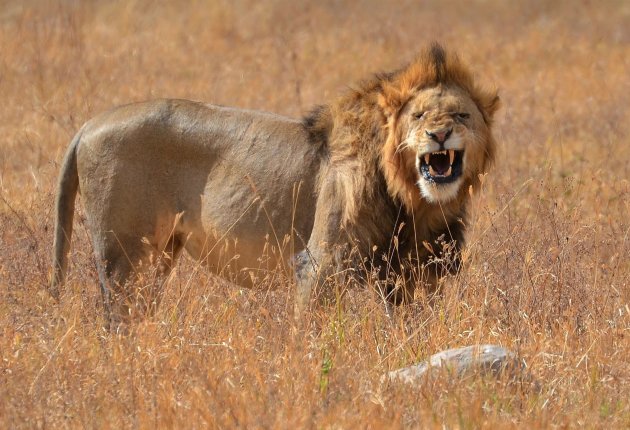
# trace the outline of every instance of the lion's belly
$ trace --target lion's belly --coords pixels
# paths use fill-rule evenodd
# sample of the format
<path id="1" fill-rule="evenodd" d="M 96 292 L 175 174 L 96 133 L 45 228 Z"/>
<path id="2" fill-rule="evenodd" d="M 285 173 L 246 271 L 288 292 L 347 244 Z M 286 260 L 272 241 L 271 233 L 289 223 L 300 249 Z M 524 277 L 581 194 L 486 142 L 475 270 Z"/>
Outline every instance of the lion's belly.
<path id="1" fill-rule="evenodd" d="M 262 278 L 280 267 L 286 267 L 290 258 L 305 247 L 312 230 L 315 205 L 315 185 L 319 163 L 313 155 L 295 145 L 292 152 L 284 148 L 289 157 L 278 148 L 283 142 L 267 141 L 265 145 L 246 152 L 224 151 L 208 171 L 207 165 L 189 177 L 204 178 L 203 185 L 180 184 L 176 186 L 181 203 L 176 211 L 184 213 L 182 219 L 182 236 L 186 236 L 185 248 L 190 255 L 206 263 L 213 272 L 246 286 L 251 284 L 250 277 Z M 187 165 L 189 173 L 195 169 L 194 162 Z"/>
<path id="2" fill-rule="evenodd" d="M 307 175 L 285 172 L 285 177 L 273 179 L 273 174 L 268 175 L 252 171 L 250 175 L 239 175 L 227 174 L 226 169 L 218 165 L 208 176 L 205 190 L 201 196 L 198 218 L 184 215 L 183 230 L 190 232 L 185 247 L 193 257 L 205 261 L 214 272 L 221 274 L 240 272 L 264 273 L 285 266 L 290 257 L 304 248 L 312 229 L 314 210 L 313 184 L 315 175 L 306 170 Z"/>

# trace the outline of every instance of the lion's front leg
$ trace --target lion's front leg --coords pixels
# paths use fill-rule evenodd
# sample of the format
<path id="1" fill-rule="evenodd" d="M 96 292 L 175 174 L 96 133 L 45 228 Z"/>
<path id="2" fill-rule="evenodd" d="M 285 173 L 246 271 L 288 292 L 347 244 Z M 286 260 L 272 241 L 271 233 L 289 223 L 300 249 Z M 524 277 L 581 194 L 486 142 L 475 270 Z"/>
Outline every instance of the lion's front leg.
<path id="1" fill-rule="evenodd" d="M 300 317 L 309 305 L 310 299 L 314 285 L 316 285 L 318 281 L 318 264 L 307 249 L 306 249 L 296 255 L 294 263 L 295 264 L 296 286 L 295 309 L 295 316 L 297 320 Z"/>
<path id="2" fill-rule="evenodd" d="M 296 285 L 296 300 L 295 305 L 296 317 L 300 316 L 308 307 L 313 298 L 319 303 L 333 303 L 342 293 L 347 280 L 347 270 L 343 270 L 346 266 L 345 258 L 348 246 L 336 245 L 330 245 L 326 242 L 321 242 L 318 249 L 314 246 L 299 253 L 295 259 Z"/>
<path id="3" fill-rule="evenodd" d="M 313 229 L 306 248 L 295 257 L 296 288 L 295 311 L 295 316 L 297 320 L 308 307 L 315 292 L 319 299 L 329 297 L 332 293 L 331 283 L 335 283 L 335 274 L 340 272 L 344 252 L 347 247 L 343 240 L 342 226 L 343 202 L 337 188 L 336 180 L 332 179 L 326 181 L 322 186 L 317 202 Z"/>

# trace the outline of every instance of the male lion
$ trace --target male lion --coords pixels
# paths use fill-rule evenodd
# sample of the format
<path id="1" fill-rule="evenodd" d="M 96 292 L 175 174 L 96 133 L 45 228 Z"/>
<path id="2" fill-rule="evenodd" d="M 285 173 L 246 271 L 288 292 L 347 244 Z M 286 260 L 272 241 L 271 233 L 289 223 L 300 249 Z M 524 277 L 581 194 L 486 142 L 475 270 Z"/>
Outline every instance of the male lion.
<path id="1" fill-rule="evenodd" d="M 493 159 L 495 144 L 490 128 L 499 103 L 496 91 L 483 91 L 457 57 L 435 44 L 400 71 L 374 77 L 331 104 L 318 107 L 301 121 L 267 113 L 215 106 L 181 100 L 164 100 L 126 105 L 87 121 L 72 141 L 63 162 L 56 205 L 53 294 L 64 280 L 77 190 L 81 192 L 94 245 L 105 308 L 112 319 L 128 317 L 131 281 L 146 267 L 157 267 L 161 279 L 167 275 L 182 249 L 222 275 L 230 268 L 233 281 L 250 287 L 267 264 L 261 255 L 280 264 L 298 251 L 295 261 L 297 282 L 296 310 L 304 310 L 315 286 L 328 286 L 349 263 L 359 278 L 369 272 L 377 275 L 391 303 L 408 299 L 418 275 L 434 284 L 439 276 L 459 269 L 458 253 L 462 245 L 469 189 Z M 145 306 L 155 302 L 161 281 L 144 295 Z"/>

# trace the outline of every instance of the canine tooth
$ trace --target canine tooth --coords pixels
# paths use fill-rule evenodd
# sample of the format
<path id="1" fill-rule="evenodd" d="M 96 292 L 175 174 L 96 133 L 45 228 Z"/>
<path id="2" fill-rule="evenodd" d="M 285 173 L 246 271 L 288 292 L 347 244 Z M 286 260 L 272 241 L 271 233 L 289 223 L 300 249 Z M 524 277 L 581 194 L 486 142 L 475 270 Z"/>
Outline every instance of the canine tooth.
<path id="1" fill-rule="evenodd" d="M 454 161 L 455 155 L 455 151 L 453 150 L 448 150 L 449 154 L 450 164 L 452 165 Z"/>
<path id="2" fill-rule="evenodd" d="M 431 165 L 429 165 L 429 174 L 432 176 L 436 176 L 436 172 L 435 171 Z"/>
<path id="3" fill-rule="evenodd" d="M 429 164 L 430 160 L 430 154 L 425 154 L 424 157 L 425 163 L 428 164 Z"/>
<path id="4" fill-rule="evenodd" d="M 449 166 L 449 168 L 445 174 L 443 175 L 446 177 L 450 176 L 452 172 L 452 167 Z"/>

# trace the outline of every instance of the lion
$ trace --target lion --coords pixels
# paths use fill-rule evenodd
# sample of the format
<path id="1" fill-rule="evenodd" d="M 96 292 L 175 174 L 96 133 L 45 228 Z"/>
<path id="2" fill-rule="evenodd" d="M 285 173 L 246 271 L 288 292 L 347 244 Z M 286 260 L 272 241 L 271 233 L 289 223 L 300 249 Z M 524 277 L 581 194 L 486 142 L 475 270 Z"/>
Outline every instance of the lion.
<path id="1" fill-rule="evenodd" d="M 300 121 L 274 114 L 172 99 L 135 103 L 109 111 L 88 121 L 73 139 L 64 158 L 58 184 L 51 291 L 56 295 L 65 278 L 72 228 L 75 197 L 80 191 L 93 244 L 106 314 L 112 319 L 123 319 L 131 313 L 131 301 L 142 297 L 143 311 L 158 303 L 163 282 L 183 250 L 206 265 L 210 271 L 248 288 L 256 284 L 267 268 L 292 267 L 296 277 L 296 316 L 304 312 L 316 291 L 329 292 L 342 274 L 360 280 L 372 273 L 377 276 L 390 303 L 398 304 L 410 299 L 416 284 L 436 285 L 437 279 L 460 268 L 459 255 L 463 245 L 469 190 L 489 167 L 494 157 L 496 144 L 491 131 L 493 116 L 499 106 L 497 91 L 481 88 L 458 57 L 434 43 L 403 69 L 390 73 L 376 75 L 327 105 L 318 106 Z M 130 286 L 150 267 L 157 269 L 156 285 L 133 299 Z"/>

